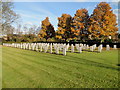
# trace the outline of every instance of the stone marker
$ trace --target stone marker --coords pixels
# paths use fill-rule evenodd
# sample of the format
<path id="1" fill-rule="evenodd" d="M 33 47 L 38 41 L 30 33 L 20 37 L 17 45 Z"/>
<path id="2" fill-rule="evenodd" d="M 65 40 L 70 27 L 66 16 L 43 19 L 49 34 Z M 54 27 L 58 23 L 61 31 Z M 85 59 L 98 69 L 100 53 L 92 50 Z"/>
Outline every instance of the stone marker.
<path id="1" fill-rule="evenodd" d="M 117 49 L 117 45 L 113 45 L 115 46 L 112 48 Z"/>
<path id="2" fill-rule="evenodd" d="M 36 51 L 38 52 L 39 51 L 38 46 L 37 44 L 36 46 Z"/>
<path id="3" fill-rule="evenodd" d="M 79 51 L 79 44 L 75 44 L 76 49 Z"/>
<path id="4" fill-rule="evenodd" d="M 57 45 L 56 50 L 56 54 L 59 54 L 59 47 Z"/>
<path id="5" fill-rule="evenodd" d="M 93 51 L 93 46 L 90 46 L 90 51 L 94 52 Z"/>
<path id="6" fill-rule="evenodd" d="M 44 52 L 46 53 L 49 47 L 49 44 L 45 44 L 44 47 Z"/>
<path id="7" fill-rule="evenodd" d="M 93 50 L 95 50 L 97 46 L 95 43 L 93 46 Z"/>
<path id="8" fill-rule="evenodd" d="M 74 53 L 74 45 L 72 43 L 71 48 L 71 52 Z"/>
<path id="9" fill-rule="evenodd" d="M 98 46 L 98 52 L 102 52 L 102 47 L 100 46 L 102 45 Z"/>
<path id="10" fill-rule="evenodd" d="M 40 52 L 42 52 L 42 43 L 40 47 Z"/>
<path id="11" fill-rule="evenodd" d="M 66 49 L 67 52 L 69 48 L 69 44 L 67 44 Z"/>
<path id="12" fill-rule="evenodd" d="M 52 42 L 50 45 L 50 53 L 52 53 Z"/>
<path id="13" fill-rule="evenodd" d="M 66 56 L 66 46 L 64 46 L 63 49 L 63 55 Z"/>
<path id="14" fill-rule="evenodd" d="M 89 45 L 86 45 L 86 49 L 89 49 Z"/>
<path id="15" fill-rule="evenodd" d="M 79 47 L 79 53 L 82 53 L 82 47 Z"/>
<path id="16" fill-rule="evenodd" d="M 106 45 L 106 50 L 110 50 L 110 46 L 108 45 Z"/>

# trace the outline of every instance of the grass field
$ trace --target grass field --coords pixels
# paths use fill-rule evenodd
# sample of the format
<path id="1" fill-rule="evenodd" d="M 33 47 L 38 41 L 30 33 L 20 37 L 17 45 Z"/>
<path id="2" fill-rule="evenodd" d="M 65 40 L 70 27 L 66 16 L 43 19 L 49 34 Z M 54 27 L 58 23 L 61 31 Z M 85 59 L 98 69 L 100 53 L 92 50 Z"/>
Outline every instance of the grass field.
<path id="1" fill-rule="evenodd" d="M 3 60 L 2 65 L 2 76 L 3 74 L 2 81 L 2 87 L 5 88 L 118 88 L 118 65 L 117 67 L 118 61 L 118 50 L 103 51 L 102 53 L 90 52 L 85 51 L 82 53 L 73 53 L 67 52 L 67 56 L 51 54 L 47 53 L 43 53 L 32 51 L 8 47 L 2 47 L 2 56 Z"/>

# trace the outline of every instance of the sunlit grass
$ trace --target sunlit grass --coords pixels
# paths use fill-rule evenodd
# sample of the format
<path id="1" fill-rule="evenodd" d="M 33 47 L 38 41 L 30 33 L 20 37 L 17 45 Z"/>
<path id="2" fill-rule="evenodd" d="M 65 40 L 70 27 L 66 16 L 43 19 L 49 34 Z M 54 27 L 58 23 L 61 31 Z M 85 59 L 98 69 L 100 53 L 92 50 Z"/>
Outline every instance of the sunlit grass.
<path id="1" fill-rule="evenodd" d="M 15 48 L 7 47 L 3 47 L 3 52 L 2 50 L 3 58 L 3 71 L 3 81 L 2 79 L 3 88 L 78 88 L 95 88 L 99 87 L 104 88 L 117 88 L 118 86 L 118 65 L 117 67 L 118 61 L 118 50 L 103 51 L 102 53 L 91 52 L 83 51 L 83 53 L 73 53 L 67 52 L 67 56 L 53 54 L 37 52 L 36 51 L 24 50 Z"/>

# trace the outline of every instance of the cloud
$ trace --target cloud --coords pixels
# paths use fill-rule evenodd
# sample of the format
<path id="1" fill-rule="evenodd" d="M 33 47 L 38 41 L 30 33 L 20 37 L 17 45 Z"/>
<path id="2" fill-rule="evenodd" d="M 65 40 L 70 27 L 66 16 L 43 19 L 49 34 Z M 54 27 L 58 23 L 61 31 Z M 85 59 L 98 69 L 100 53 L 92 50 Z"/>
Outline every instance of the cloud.
<path id="1" fill-rule="evenodd" d="M 113 13 L 116 14 L 117 18 L 118 21 L 118 17 L 120 16 L 120 9 L 113 9 Z"/>
<path id="2" fill-rule="evenodd" d="M 30 22 L 25 22 L 25 24 L 29 25 L 33 25 L 33 22 L 28 21 Z"/>
<path id="3" fill-rule="evenodd" d="M 32 12 L 27 11 L 23 10 L 15 10 L 16 13 L 19 14 L 22 19 L 28 19 L 29 17 L 30 21 L 32 19 L 39 19 L 39 15 L 35 14 Z"/>
<path id="4" fill-rule="evenodd" d="M 118 24 L 119 30 L 120 28 L 120 19 L 118 17 L 120 17 L 120 9 L 114 9 L 113 12 L 117 17 L 116 19 L 118 21 L 116 21 Z M 119 31 L 120 33 L 120 30 Z"/>
<path id="5" fill-rule="evenodd" d="M 24 24 L 33 25 L 37 25 L 41 26 L 41 21 L 45 19 L 47 17 L 49 17 L 49 19 L 51 23 L 55 28 L 56 31 L 57 29 L 57 16 L 51 12 L 47 10 L 44 9 L 44 7 L 39 7 L 36 5 L 35 7 L 33 4 L 33 8 L 31 7 L 27 7 L 31 10 L 30 11 L 20 10 L 15 10 L 19 15 L 20 13 L 21 18 L 23 22 L 22 21 L 23 26 Z"/>
<path id="6" fill-rule="evenodd" d="M 39 19 L 34 15 L 32 15 L 19 13 L 22 17 L 35 19 Z"/>
<path id="7" fill-rule="evenodd" d="M 35 4 L 32 4 L 32 8 L 31 6 L 27 7 L 34 12 L 31 12 L 35 14 L 36 15 L 32 15 L 37 18 L 38 18 L 38 19 L 40 22 L 45 19 L 47 17 L 49 17 L 49 19 L 52 25 L 54 25 L 55 29 L 57 29 L 57 18 L 58 16 L 54 14 L 55 13 L 48 11 L 50 10 L 46 10 L 44 6 L 40 5 L 42 6 L 39 5 L 39 6 Z M 38 16 L 38 14 L 39 14 L 39 15 Z M 42 23 L 40 23 L 40 24 L 41 24 Z"/>
<path id="8" fill-rule="evenodd" d="M 114 13 L 116 14 L 117 12 L 117 14 L 120 13 L 120 9 L 114 9 L 113 12 Z"/>
<path id="9" fill-rule="evenodd" d="M 120 14 L 120 9 L 113 9 L 113 13 L 117 16 L 117 21 Z"/>

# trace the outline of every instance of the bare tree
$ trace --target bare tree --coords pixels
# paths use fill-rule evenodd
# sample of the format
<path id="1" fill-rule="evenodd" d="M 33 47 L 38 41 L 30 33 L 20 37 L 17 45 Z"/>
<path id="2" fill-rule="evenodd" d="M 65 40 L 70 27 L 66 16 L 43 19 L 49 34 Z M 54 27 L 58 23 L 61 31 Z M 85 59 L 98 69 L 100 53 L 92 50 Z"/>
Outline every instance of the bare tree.
<path id="1" fill-rule="evenodd" d="M 13 34 L 15 32 L 15 28 L 11 25 L 6 25 L 7 33 L 8 34 Z"/>
<path id="2" fill-rule="evenodd" d="M 35 32 L 36 32 L 36 35 L 38 35 L 41 29 L 41 28 L 42 27 L 38 26 Z"/>
<path id="3" fill-rule="evenodd" d="M 1 21 L 1 25 L 3 33 L 4 34 L 8 34 L 6 33 L 11 30 L 8 29 L 11 29 L 7 27 L 10 26 L 17 21 L 15 20 L 18 20 L 19 16 L 19 15 L 15 13 L 13 9 L 14 7 L 14 3 L 9 1 L 7 2 L 0 2 L 0 6 L 2 6 L 2 13 L 1 11 L 2 15 L 2 20 L 0 20 Z"/>
<path id="4" fill-rule="evenodd" d="M 24 27 L 23 28 L 24 34 L 27 34 L 28 32 L 28 25 L 26 24 L 22 26 Z"/>
<path id="5" fill-rule="evenodd" d="M 36 35 L 37 34 L 36 30 L 37 32 L 37 26 L 35 25 L 31 25 L 28 32 L 29 34 L 33 34 Z"/>
<path id="6" fill-rule="evenodd" d="M 22 34 L 22 29 L 21 31 L 22 25 L 21 24 L 17 24 L 16 33 L 16 34 L 20 34 L 18 35 Z"/>

